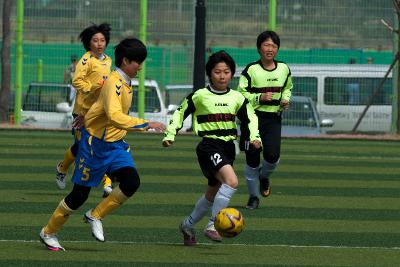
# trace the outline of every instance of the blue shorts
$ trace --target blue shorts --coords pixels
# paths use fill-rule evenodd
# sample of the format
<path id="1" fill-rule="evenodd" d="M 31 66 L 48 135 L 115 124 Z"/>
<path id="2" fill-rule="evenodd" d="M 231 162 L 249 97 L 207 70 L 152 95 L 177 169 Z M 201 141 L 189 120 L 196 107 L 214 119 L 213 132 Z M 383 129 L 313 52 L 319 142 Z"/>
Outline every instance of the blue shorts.
<path id="1" fill-rule="evenodd" d="M 98 186 L 102 180 L 104 174 L 111 174 L 115 171 L 124 167 L 129 167 L 136 168 L 134 161 L 129 151 L 129 146 L 125 141 L 121 140 L 114 142 L 107 142 L 90 135 L 83 127 L 81 133 L 81 139 L 79 145 L 79 150 L 75 162 L 75 169 L 72 178 L 73 183 L 85 186 L 92 187 Z"/>

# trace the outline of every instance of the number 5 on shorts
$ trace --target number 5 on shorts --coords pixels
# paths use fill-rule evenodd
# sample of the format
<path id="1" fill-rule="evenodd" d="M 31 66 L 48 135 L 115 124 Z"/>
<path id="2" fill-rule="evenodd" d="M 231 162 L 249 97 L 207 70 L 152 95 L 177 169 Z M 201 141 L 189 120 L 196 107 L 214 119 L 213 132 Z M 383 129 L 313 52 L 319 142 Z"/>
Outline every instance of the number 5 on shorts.
<path id="1" fill-rule="evenodd" d="M 88 181 L 90 177 L 90 173 L 89 175 L 90 169 L 85 167 L 82 172 L 83 173 L 83 177 L 80 179 L 83 181 Z"/>

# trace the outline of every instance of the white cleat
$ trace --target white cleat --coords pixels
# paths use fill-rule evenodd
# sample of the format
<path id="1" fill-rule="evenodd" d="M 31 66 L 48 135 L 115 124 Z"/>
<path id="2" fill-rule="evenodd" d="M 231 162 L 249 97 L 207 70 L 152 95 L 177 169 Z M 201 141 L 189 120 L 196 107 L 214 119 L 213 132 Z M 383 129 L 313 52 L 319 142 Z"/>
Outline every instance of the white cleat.
<path id="1" fill-rule="evenodd" d="M 44 229 L 43 227 L 39 235 L 42 242 L 43 243 L 44 243 L 49 250 L 56 251 L 65 251 L 65 250 L 59 243 L 57 236 L 54 234 L 46 234 L 44 233 Z"/>
<path id="2" fill-rule="evenodd" d="M 222 240 L 222 238 L 218 232 L 215 228 L 214 224 L 212 223 L 213 224 L 208 224 L 204 230 L 204 232 L 203 230 L 205 236 L 213 241 L 217 242 L 221 242 Z"/>
<path id="3" fill-rule="evenodd" d="M 84 216 L 84 220 L 85 222 L 90 224 L 91 225 L 92 233 L 96 240 L 103 242 L 105 241 L 104 236 L 102 224 L 101 220 L 97 219 L 91 215 L 91 213 L 92 209 L 91 209 L 85 213 Z"/>
<path id="4" fill-rule="evenodd" d="M 67 174 L 59 171 L 59 167 L 61 163 L 62 162 L 59 162 L 56 167 L 56 183 L 59 189 L 65 189 L 66 185 L 66 176 Z"/>

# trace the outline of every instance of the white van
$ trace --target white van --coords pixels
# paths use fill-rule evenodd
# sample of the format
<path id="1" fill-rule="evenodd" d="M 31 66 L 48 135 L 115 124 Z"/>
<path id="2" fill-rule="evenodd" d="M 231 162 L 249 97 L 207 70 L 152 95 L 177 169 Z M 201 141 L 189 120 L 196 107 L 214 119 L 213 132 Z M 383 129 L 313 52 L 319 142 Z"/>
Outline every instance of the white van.
<path id="1" fill-rule="evenodd" d="M 74 99 L 74 90 L 72 86 L 67 84 L 47 83 L 31 83 L 25 97 L 22 112 L 22 124 L 39 128 L 67 129 L 71 128 L 72 118 L 72 111 Z M 172 112 L 167 110 L 159 86 L 155 80 L 145 80 L 145 103 L 144 118 L 153 121 L 158 121 L 167 124 L 171 117 Z M 137 99 L 138 81 L 133 79 L 134 95 L 134 101 L 128 115 L 138 117 L 137 103 Z"/>
<path id="2" fill-rule="evenodd" d="M 373 93 L 378 87 L 389 68 L 387 65 L 347 64 L 290 64 L 294 87 L 292 94 L 299 96 L 307 96 L 312 98 L 316 104 L 318 112 L 322 119 L 329 118 L 335 122 L 330 131 L 335 132 L 347 132 L 352 131 L 361 113 L 362 113 Z M 387 80 L 384 83 L 382 91 L 375 98 L 373 103 L 358 127 L 357 131 L 366 132 L 389 132 L 391 127 L 392 111 L 392 74 L 390 73 Z M 232 86 L 237 86 L 239 77 L 243 68 L 240 68 L 235 74 L 234 82 Z"/>

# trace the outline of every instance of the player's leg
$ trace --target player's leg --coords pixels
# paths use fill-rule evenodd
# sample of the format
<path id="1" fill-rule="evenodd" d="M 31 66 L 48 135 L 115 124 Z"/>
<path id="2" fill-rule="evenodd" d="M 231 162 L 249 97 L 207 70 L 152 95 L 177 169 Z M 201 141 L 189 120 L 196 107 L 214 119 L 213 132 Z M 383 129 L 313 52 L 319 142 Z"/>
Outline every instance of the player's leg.
<path id="1" fill-rule="evenodd" d="M 265 134 L 262 135 L 263 143 L 263 158 L 262 165 L 260 173 L 260 192 L 263 197 L 267 197 L 271 194 L 271 190 L 270 175 L 274 172 L 276 168 L 279 163 L 280 156 L 281 136 L 281 116 L 278 114 L 274 114 L 269 119 L 267 123 L 264 124 L 265 130 L 264 129 Z"/>
<path id="2" fill-rule="evenodd" d="M 101 163 L 109 172 L 111 177 L 115 178 L 119 182 L 119 186 L 113 189 L 109 196 L 105 198 L 93 209 L 86 212 L 84 218 L 92 226 L 92 233 L 98 241 L 104 241 L 104 237 L 101 219 L 119 207 L 136 192 L 140 185 L 140 179 L 136 169 L 135 164 L 129 151 L 129 145 L 121 140 L 113 143 L 108 143 L 97 139 L 96 142 L 92 142 L 91 149 L 94 150 Z M 105 169 L 102 169 L 101 180 L 105 173 Z"/>
<path id="3" fill-rule="evenodd" d="M 205 195 L 204 195 L 199 198 L 194 207 L 190 215 L 183 220 L 180 225 L 179 229 L 183 236 L 184 245 L 191 246 L 196 245 L 197 243 L 196 239 L 195 224 L 199 222 L 208 213 L 211 208 L 213 203 L 207 199 Z M 210 155 L 208 152 L 208 144 L 203 140 L 197 145 L 196 151 L 199 163 L 204 175 L 212 178 L 213 176 L 208 167 L 209 163 Z"/>
<path id="4" fill-rule="evenodd" d="M 203 194 L 198 200 L 196 203 L 194 208 L 189 216 L 183 220 L 183 221 L 179 227 L 180 230 L 184 236 L 184 243 L 185 245 L 190 246 L 195 245 L 197 242 L 195 236 L 195 232 L 194 227 L 201 219 L 207 215 L 211 208 L 213 203 L 206 198 Z"/>
<path id="5" fill-rule="evenodd" d="M 110 167 L 115 156 L 112 153 L 119 150 L 112 149 L 113 143 L 108 143 L 92 136 L 82 127 L 81 136 L 81 141 L 79 144 L 79 148 L 75 163 L 74 173 L 72 177 L 72 183 L 87 187 L 97 187 L 101 182 L 106 172 Z M 104 236 L 101 220 L 94 219 L 90 216 L 91 210 L 85 213 L 84 217 L 84 221 L 90 224 L 93 236 L 100 241 L 104 241 Z"/>
<path id="6" fill-rule="evenodd" d="M 214 202 L 211 211 L 211 217 L 204 231 L 205 236 L 209 238 L 214 241 L 220 241 L 223 239 L 216 230 L 214 226 L 215 217 L 220 210 L 227 207 L 233 195 L 236 191 L 238 184 L 238 179 L 231 165 L 227 164 L 218 170 L 215 176 L 218 181 L 217 185 L 213 187 L 209 187 L 206 193 L 206 198 Z"/>
<path id="7" fill-rule="evenodd" d="M 92 225 L 92 232 L 95 238 L 99 241 L 105 241 L 104 237 L 101 220 L 107 215 L 112 212 L 118 208 L 136 192 L 140 185 L 140 179 L 138 174 L 135 168 L 129 167 L 125 167 L 112 172 L 113 177 L 116 177 L 116 180 L 120 182 L 119 186 L 113 189 L 109 196 L 103 199 L 95 208 L 90 210 L 85 213 L 85 220 Z"/>
<path id="8" fill-rule="evenodd" d="M 69 168 L 75 160 L 77 154 L 79 149 L 79 142 L 81 135 L 80 131 L 76 130 L 75 132 L 74 130 L 74 136 L 75 140 L 74 144 L 65 151 L 63 160 L 57 164 L 56 169 L 56 183 L 59 189 L 64 189 L 66 186 L 66 177 Z"/>
<path id="9" fill-rule="evenodd" d="M 101 219 L 116 209 L 120 206 L 136 192 L 140 185 L 140 178 L 135 168 L 129 167 L 125 167 L 114 171 L 112 175 L 116 177 L 116 180 L 120 182 L 118 186 L 114 189 L 108 197 L 104 199 L 93 209 L 92 214 L 95 218 Z"/>
<path id="10" fill-rule="evenodd" d="M 48 222 L 42 229 L 40 233 L 40 237 L 42 242 L 46 245 L 48 249 L 56 251 L 59 250 L 65 250 L 59 243 L 56 235 L 62 227 L 66 222 L 71 214 L 81 206 L 87 199 L 90 192 L 90 187 L 83 186 L 75 184 L 71 192 L 60 202 L 58 206 L 53 213 Z"/>
<path id="11" fill-rule="evenodd" d="M 233 169 L 232 165 L 235 159 L 235 146 L 233 142 L 211 141 L 207 141 L 204 146 L 199 146 L 199 150 L 201 157 L 199 160 L 203 172 L 208 179 L 208 184 L 209 186 L 205 196 L 208 201 L 213 202 L 210 219 L 204 231 L 205 236 L 214 241 L 220 241 L 223 239 L 215 229 L 214 224 L 216 214 L 223 208 L 227 207 L 231 198 L 236 190 L 238 183 L 238 179 Z M 202 153 L 201 149 L 205 150 Z"/>
<path id="12" fill-rule="evenodd" d="M 245 170 L 244 173 L 249 195 L 248 201 L 245 207 L 249 209 L 254 209 L 258 208 L 259 204 L 259 186 L 260 166 L 259 168 L 260 162 L 260 157 L 261 149 L 253 149 L 245 150 L 246 160 Z"/>

